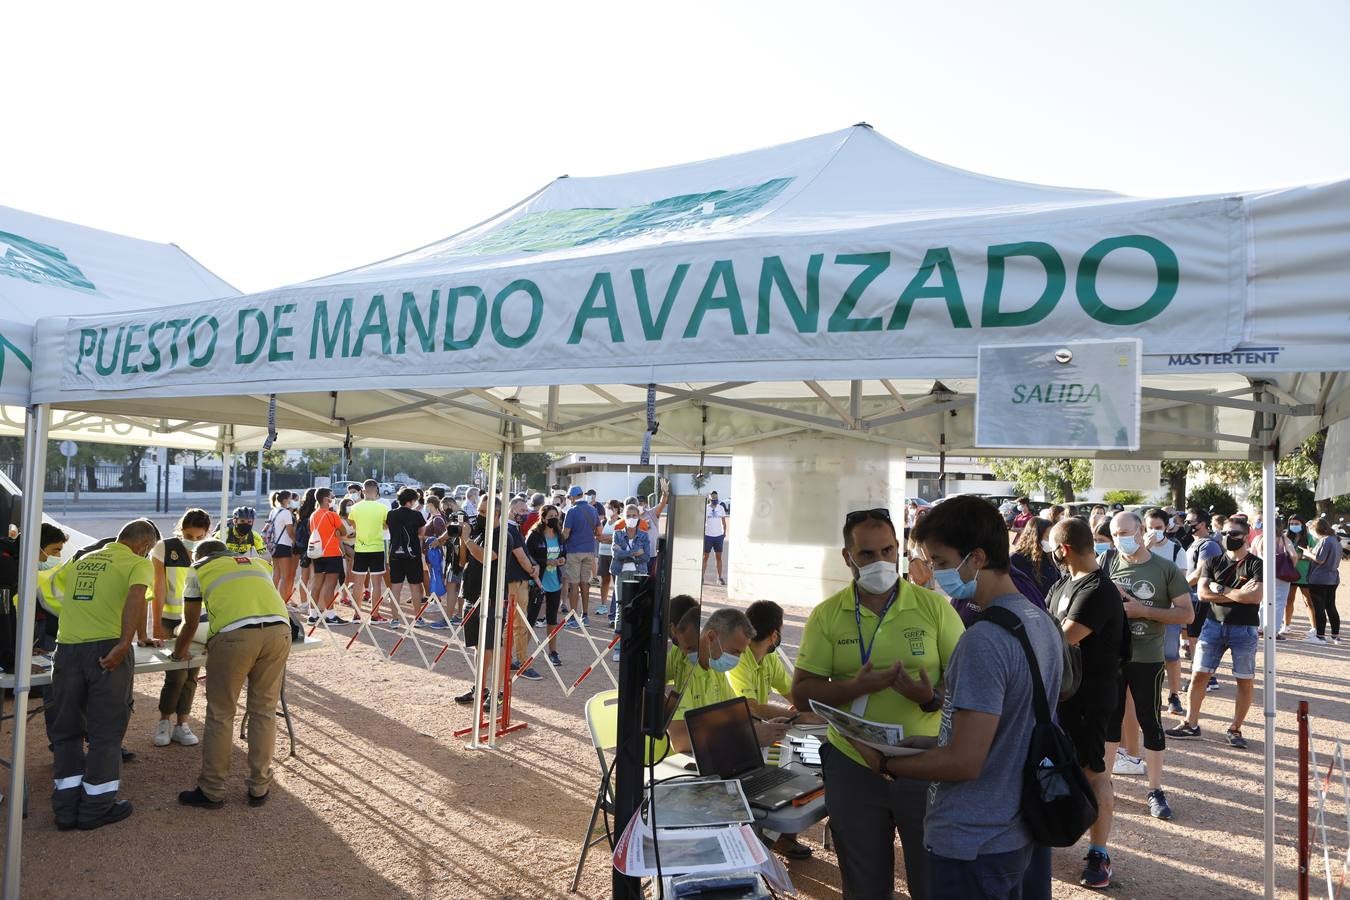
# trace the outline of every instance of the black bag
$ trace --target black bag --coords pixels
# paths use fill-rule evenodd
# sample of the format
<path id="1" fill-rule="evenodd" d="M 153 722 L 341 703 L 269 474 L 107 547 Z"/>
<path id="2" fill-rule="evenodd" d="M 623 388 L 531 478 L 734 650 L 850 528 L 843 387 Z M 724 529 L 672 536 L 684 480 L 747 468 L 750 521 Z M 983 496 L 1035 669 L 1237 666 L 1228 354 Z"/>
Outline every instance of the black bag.
<path id="1" fill-rule="evenodd" d="M 1067 847 L 1074 845 L 1097 818 L 1098 810 L 1094 792 L 1076 758 L 1076 752 L 1071 740 L 1052 719 L 1038 663 L 1021 619 L 1009 610 L 990 606 L 982 615 L 983 619 L 1006 629 L 1016 637 L 1022 646 L 1031 673 L 1036 720 L 1024 768 L 1021 813 L 1034 842 L 1040 846 Z"/>

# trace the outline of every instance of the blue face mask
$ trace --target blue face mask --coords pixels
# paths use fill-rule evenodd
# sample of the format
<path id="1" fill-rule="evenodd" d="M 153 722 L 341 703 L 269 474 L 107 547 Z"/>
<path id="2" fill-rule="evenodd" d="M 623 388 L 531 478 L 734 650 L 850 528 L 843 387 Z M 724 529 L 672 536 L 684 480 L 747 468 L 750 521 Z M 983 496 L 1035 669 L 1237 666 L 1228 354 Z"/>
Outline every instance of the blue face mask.
<path id="1" fill-rule="evenodd" d="M 1290 524 L 1288 527 L 1289 532 L 1294 534 L 1298 534 L 1302 532 L 1303 528 L 1302 524 Z"/>
<path id="2" fill-rule="evenodd" d="M 736 668 L 739 663 L 740 659 L 739 655 L 724 652 L 722 655 L 709 661 L 710 668 L 714 671 L 724 673 L 728 673 Z"/>
<path id="3" fill-rule="evenodd" d="M 1101 554 L 1106 552 L 1111 549 L 1112 545 L 1108 542 L 1096 542 L 1094 545 L 1094 549 L 1097 554 Z"/>
<path id="4" fill-rule="evenodd" d="M 1115 544 L 1119 551 L 1126 556 L 1130 556 L 1138 552 L 1140 546 L 1138 538 L 1132 535 L 1119 536 L 1115 538 Z"/>
<path id="5" fill-rule="evenodd" d="M 954 568 L 933 570 L 933 578 L 938 587 L 951 598 L 957 600 L 967 600 L 973 597 L 975 592 L 978 573 L 968 581 L 961 579 L 960 568 L 967 561 L 969 554 Z"/>

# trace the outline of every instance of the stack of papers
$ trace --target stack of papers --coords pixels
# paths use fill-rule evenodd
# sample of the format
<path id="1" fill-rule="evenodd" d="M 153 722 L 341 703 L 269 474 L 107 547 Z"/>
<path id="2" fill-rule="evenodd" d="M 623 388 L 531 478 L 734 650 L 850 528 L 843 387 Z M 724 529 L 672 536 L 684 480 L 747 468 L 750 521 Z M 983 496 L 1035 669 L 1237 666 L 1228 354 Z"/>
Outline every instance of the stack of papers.
<path id="1" fill-rule="evenodd" d="M 910 755 L 921 752 L 917 749 L 897 746 L 904 737 L 904 731 L 900 725 L 867 720 L 844 711 L 813 700 L 811 702 L 812 711 L 823 718 L 838 732 L 845 738 L 849 738 L 874 749 L 886 756 Z"/>

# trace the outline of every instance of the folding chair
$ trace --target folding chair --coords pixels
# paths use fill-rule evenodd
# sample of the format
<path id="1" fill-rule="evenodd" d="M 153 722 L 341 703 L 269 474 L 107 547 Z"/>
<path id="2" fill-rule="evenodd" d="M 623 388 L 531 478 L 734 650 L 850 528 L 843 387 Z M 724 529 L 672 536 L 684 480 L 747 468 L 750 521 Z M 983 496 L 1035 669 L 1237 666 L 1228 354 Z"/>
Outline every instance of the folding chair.
<path id="1" fill-rule="evenodd" d="M 612 792 L 603 776 L 610 763 L 607 754 L 617 748 L 617 714 L 618 690 L 607 690 L 594 695 L 586 702 L 585 715 L 592 742 L 598 757 L 602 777 L 599 785 L 571 887 L 570 892 L 575 893 L 590 848 L 608 838 L 602 829 L 600 836 L 594 836 L 597 821 L 603 811 L 607 816 L 612 810 Z"/>

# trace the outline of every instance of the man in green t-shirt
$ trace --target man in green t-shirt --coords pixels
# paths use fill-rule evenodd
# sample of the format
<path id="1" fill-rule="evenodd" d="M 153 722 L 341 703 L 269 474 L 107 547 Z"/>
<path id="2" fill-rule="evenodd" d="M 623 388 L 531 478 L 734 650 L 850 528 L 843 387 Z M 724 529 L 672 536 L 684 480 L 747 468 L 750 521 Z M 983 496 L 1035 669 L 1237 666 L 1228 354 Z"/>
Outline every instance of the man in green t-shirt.
<path id="1" fill-rule="evenodd" d="M 52 803 L 58 830 L 90 830 L 125 819 L 133 812 L 130 801 L 116 799 L 120 784 L 121 746 L 130 717 L 134 665 L 133 640 L 146 621 L 146 592 L 153 583 L 154 571 L 148 556 L 160 536 L 154 523 L 140 518 L 123 526 L 116 541 L 65 565 L 54 575 L 52 589 L 62 602 L 50 702 L 55 706 L 48 728 L 54 756 L 54 788 Z"/>
<path id="2" fill-rule="evenodd" d="M 355 527 L 355 542 L 352 566 L 353 581 L 371 602 L 371 622 L 387 621 L 384 617 L 378 615 L 378 605 L 387 583 L 385 533 L 386 522 L 391 509 L 387 503 L 380 500 L 379 483 L 371 478 L 364 482 L 364 498 L 350 507 L 348 517 Z"/>
<path id="3" fill-rule="evenodd" d="M 1104 553 L 1098 562 L 1121 591 L 1132 639 L 1132 658 L 1121 670 L 1118 713 L 1108 723 L 1106 759 L 1114 759 L 1122 734 L 1122 721 L 1128 727 L 1126 703 L 1131 702 L 1143 739 L 1149 787 L 1147 798 L 1151 816 L 1169 821 L 1173 814 L 1161 786 L 1165 737 L 1160 711 L 1164 670 L 1164 637 L 1167 624 L 1187 625 L 1193 618 L 1190 590 L 1185 574 L 1172 562 L 1150 551 L 1144 538 L 1143 522 L 1136 513 L 1119 512 L 1110 522 L 1114 548 Z"/>
<path id="4" fill-rule="evenodd" d="M 852 584 L 814 608 L 804 629 L 792 687 L 792 699 L 799 709 L 809 709 L 811 700 L 846 709 L 866 719 L 902 725 L 906 736 L 937 736 L 941 725 L 942 678 L 964 627 L 947 598 L 899 579 L 900 542 L 887 509 L 852 512 L 844 520 L 842 557 L 853 576 Z M 927 857 L 923 836 L 928 782 L 906 778 L 886 779 L 867 766 L 856 749 L 832 728 L 821 753 L 826 805 L 841 869 L 845 897 L 889 897 L 894 883 L 894 834 L 899 829 L 910 895 L 920 900 L 927 898 Z"/>

